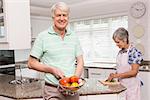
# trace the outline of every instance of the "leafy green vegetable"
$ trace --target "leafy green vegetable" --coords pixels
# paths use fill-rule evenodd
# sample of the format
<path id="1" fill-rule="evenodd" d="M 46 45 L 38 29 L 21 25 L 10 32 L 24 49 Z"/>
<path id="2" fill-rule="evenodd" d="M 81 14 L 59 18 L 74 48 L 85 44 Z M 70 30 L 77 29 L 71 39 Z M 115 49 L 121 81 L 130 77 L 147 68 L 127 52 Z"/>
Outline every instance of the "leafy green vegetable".
<path id="1" fill-rule="evenodd" d="M 106 80 L 105 82 L 116 82 L 116 81 L 112 79 L 111 81 Z"/>

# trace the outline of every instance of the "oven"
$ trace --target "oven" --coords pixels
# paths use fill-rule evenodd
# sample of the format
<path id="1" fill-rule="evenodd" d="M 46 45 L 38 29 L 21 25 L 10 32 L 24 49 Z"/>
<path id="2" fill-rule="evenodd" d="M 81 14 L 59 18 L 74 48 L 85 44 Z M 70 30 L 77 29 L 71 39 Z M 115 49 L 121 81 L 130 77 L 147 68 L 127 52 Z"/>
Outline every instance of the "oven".
<path id="1" fill-rule="evenodd" d="M 14 50 L 0 50 L 0 74 L 6 74 L 11 75 L 15 75 L 15 57 Z"/>

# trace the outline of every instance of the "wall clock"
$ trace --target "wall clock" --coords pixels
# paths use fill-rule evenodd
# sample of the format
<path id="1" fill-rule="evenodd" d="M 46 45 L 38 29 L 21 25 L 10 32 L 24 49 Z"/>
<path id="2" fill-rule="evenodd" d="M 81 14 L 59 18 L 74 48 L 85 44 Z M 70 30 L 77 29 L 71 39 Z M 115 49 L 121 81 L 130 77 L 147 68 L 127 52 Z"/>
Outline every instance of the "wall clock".
<path id="1" fill-rule="evenodd" d="M 140 1 L 135 2 L 132 6 L 131 5 L 130 12 L 131 16 L 135 18 L 139 18 L 143 16 L 144 15 L 146 11 L 146 7 L 144 3 Z"/>

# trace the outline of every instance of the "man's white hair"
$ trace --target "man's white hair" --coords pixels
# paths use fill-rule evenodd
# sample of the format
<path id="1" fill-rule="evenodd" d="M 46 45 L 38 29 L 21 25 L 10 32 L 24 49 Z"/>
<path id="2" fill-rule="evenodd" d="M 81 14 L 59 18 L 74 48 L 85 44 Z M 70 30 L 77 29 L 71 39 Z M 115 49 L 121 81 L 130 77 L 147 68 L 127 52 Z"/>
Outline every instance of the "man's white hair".
<path id="1" fill-rule="evenodd" d="M 68 13 L 69 15 L 70 9 L 66 3 L 62 2 L 59 2 L 55 4 L 51 7 L 51 17 L 53 18 L 55 15 L 55 10 L 58 9 L 59 9 Z"/>

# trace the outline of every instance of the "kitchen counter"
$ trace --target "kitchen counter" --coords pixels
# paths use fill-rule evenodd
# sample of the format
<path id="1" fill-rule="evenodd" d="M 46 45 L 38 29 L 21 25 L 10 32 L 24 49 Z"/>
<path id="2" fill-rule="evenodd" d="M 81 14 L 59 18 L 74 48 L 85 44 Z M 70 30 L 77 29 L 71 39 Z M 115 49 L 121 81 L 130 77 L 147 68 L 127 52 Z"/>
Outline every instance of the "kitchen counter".
<path id="1" fill-rule="evenodd" d="M 86 79 L 85 78 L 86 82 L 83 87 L 79 90 L 79 92 L 81 96 L 90 95 L 94 95 L 109 94 L 118 94 L 123 91 L 127 89 L 122 85 L 120 84 L 108 86 L 104 86 L 104 85 L 100 83 L 98 79 Z"/>
<path id="2" fill-rule="evenodd" d="M 35 82 L 29 83 L 25 83 L 21 85 L 16 85 L 8 83 L 12 80 L 14 80 L 14 76 L 6 75 L 0 75 L 0 96 L 4 96 L 14 98 L 38 98 L 42 97 L 42 92 L 44 84 L 44 81 L 43 80 L 39 80 Z M 85 85 L 78 91 L 81 96 L 88 95 L 95 95 L 99 94 L 97 95 L 106 94 L 116 94 L 120 93 L 126 89 L 125 87 L 121 85 L 107 86 L 102 85 L 97 79 L 85 79 L 86 81 Z"/>
<path id="3" fill-rule="evenodd" d="M 83 66 L 86 68 L 93 68 L 106 69 L 111 69 L 115 70 L 116 68 L 116 64 L 114 63 L 110 63 L 96 62 L 90 62 L 92 63 L 87 63 Z M 145 64 L 144 62 L 144 65 L 142 65 L 140 66 L 139 71 L 150 72 L 150 64 L 148 63 Z"/>
<path id="4" fill-rule="evenodd" d="M 42 90 L 44 89 L 42 89 L 44 85 L 44 81 L 42 80 L 38 80 L 31 83 L 17 84 L 18 85 L 12 84 L 10 84 L 10 81 L 14 80 L 16 78 L 12 75 L 0 75 L 0 96 L 4 96 L 14 98 L 33 98 L 42 97 L 42 92 L 43 92 Z M 27 79 L 29 78 L 25 78 L 23 79 Z"/>

